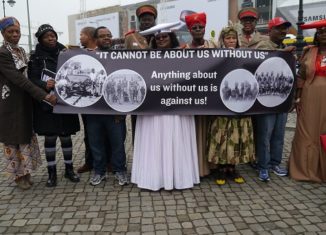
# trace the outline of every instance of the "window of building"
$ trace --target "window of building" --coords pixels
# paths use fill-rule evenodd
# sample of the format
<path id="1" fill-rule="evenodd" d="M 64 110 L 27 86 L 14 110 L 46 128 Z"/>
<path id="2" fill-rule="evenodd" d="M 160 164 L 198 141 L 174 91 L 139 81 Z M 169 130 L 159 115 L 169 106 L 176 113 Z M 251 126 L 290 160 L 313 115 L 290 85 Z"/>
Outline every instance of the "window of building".
<path id="1" fill-rule="evenodd" d="M 258 20 L 257 24 L 262 25 L 267 24 L 268 22 L 272 17 L 272 7 L 273 1 L 271 0 L 256 0 L 256 7 L 258 10 L 260 15 Z"/>

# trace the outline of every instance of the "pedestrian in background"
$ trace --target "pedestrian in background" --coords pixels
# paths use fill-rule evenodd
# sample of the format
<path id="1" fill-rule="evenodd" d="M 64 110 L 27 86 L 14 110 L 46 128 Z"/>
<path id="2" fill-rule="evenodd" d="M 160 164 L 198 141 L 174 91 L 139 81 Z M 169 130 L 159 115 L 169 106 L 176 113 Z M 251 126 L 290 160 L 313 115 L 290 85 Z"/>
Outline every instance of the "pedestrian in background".
<path id="1" fill-rule="evenodd" d="M 33 125 L 35 132 L 39 135 L 45 136 L 44 147 L 47 164 L 48 173 L 49 177 L 46 184 L 47 187 L 53 187 L 57 185 L 56 151 L 56 140 L 59 137 L 63 154 L 65 166 L 65 172 L 64 177 L 73 182 L 79 182 L 79 177 L 73 172 L 73 160 L 72 162 L 73 149 L 71 135 L 75 134 L 80 129 L 78 115 L 74 114 L 54 114 L 52 107 L 44 103 L 34 102 L 34 112 Z M 57 67 L 59 53 L 66 48 L 62 44 L 57 41 L 58 37 L 56 32 L 51 25 L 43 24 L 38 29 L 35 35 L 39 42 L 36 46 L 35 51 L 31 54 L 28 72 L 28 76 L 31 81 L 46 92 L 50 93 L 53 92 L 55 86 L 55 82 L 54 78 L 45 80 L 44 74 L 55 74 Z"/>
<path id="2" fill-rule="evenodd" d="M 298 80 L 297 84 L 296 101 L 295 101 L 297 113 L 297 124 L 294 137 L 292 144 L 292 148 L 289 160 L 289 169 L 291 178 L 296 180 L 318 182 L 326 182 L 326 140 L 324 139 L 326 134 L 326 108 L 325 104 L 326 96 L 326 21 L 325 19 L 300 26 L 304 29 L 309 29 L 316 28 L 316 32 L 314 38 L 313 45 L 305 48 L 300 63 L 301 65 L 297 76 Z"/>
<path id="3" fill-rule="evenodd" d="M 53 94 L 48 94 L 43 90 L 39 88 L 27 79 L 27 68 L 28 58 L 23 48 L 18 45 L 21 36 L 20 25 L 16 18 L 12 17 L 7 17 L 0 20 L 0 27 L 1 33 L 4 39 L 3 44 L 0 48 L 0 59 L 1 63 L 0 70 L 0 90 L 1 94 L 0 103 L 0 142 L 4 143 L 4 154 L 6 167 L 5 170 L 10 179 L 14 179 L 18 187 L 22 189 L 29 189 L 33 183 L 31 180 L 31 173 L 41 164 L 41 160 L 39 148 L 36 136 L 33 131 L 32 118 L 33 110 L 32 97 L 40 102 L 46 100 L 55 106 L 56 98 Z"/>

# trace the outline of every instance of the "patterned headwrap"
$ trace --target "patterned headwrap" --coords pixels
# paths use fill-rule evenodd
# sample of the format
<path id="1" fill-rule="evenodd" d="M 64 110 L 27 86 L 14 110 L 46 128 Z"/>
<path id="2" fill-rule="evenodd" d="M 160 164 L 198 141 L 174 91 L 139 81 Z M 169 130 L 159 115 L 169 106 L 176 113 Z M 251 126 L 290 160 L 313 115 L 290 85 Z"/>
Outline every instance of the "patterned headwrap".
<path id="1" fill-rule="evenodd" d="M 18 20 L 14 17 L 5 17 L 1 19 L 0 22 L 0 31 L 3 31 L 10 26 L 15 25 L 19 27 L 20 27 L 20 24 Z"/>
<path id="2" fill-rule="evenodd" d="M 186 14 L 185 19 L 188 29 L 191 29 L 194 24 L 199 24 L 205 27 L 206 25 L 206 15 L 203 11 L 202 13 L 197 13 L 189 15 L 187 15 Z"/>
<path id="3" fill-rule="evenodd" d="M 229 22 L 229 26 L 223 28 L 220 33 L 218 41 L 218 47 L 223 48 L 225 48 L 224 41 L 224 37 L 230 34 L 234 34 L 236 36 L 237 40 L 237 49 L 239 46 L 240 41 L 238 36 L 238 32 L 235 26 L 232 25 L 232 22 Z"/>

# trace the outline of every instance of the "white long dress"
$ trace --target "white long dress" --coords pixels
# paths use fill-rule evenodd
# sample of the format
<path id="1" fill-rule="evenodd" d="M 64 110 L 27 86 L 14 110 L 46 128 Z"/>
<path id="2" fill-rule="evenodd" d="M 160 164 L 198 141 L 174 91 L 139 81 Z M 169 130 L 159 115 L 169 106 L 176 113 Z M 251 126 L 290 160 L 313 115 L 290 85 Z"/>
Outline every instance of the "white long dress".
<path id="1" fill-rule="evenodd" d="M 165 115 L 157 116 L 138 116 L 136 127 L 131 182 L 137 184 L 138 187 L 155 191 L 163 188 L 166 190 L 191 188 L 196 184 L 200 183 L 199 174 L 197 149 L 194 116 Z"/>

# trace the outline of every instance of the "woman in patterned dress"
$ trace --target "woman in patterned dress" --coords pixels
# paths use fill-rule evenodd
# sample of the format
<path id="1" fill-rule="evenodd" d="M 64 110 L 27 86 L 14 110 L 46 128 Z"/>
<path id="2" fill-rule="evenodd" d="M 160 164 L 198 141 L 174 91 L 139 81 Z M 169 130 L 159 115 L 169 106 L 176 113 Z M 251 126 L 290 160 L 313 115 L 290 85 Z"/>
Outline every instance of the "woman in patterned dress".
<path id="1" fill-rule="evenodd" d="M 237 172 L 235 166 L 238 164 L 252 162 L 254 155 L 254 147 L 252 121 L 250 117 L 237 117 L 219 116 L 210 122 L 207 139 L 207 146 L 208 162 L 212 163 L 217 165 L 218 169 L 217 171 L 216 184 L 221 185 L 225 185 L 227 176 L 236 182 L 240 184 L 245 182 L 244 178 Z M 219 38 L 218 46 L 222 48 L 231 48 L 235 49 L 239 47 L 239 43 L 237 31 L 234 27 L 230 26 L 224 28 L 221 32 Z"/>
<path id="2" fill-rule="evenodd" d="M 45 100 L 54 105 L 57 102 L 55 96 L 48 94 L 41 89 L 37 87 L 27 79 L 27 66 L 28 60 L 25 51 L 18 45 L 21 35 L 19 22 L 13 17 L 7 17 L 0 20 L 0 27 L 1 33 L 4 39 L 3 44 L 0 48 L 0 59 L 1 63 L 0 70 L 0 90 L 1 94 L 0 103 L 0 142 L 4 143 L 4 154 L 6 167 L 5 171 L 9 176 L 10 179 L 14 179 L 20 189 L 29 189 L 32 184 L 30 173 L 37 168 L 41 162 L 39 149 L 36 137 L 32 129 L 32 97 L 39 101 Z"/>

